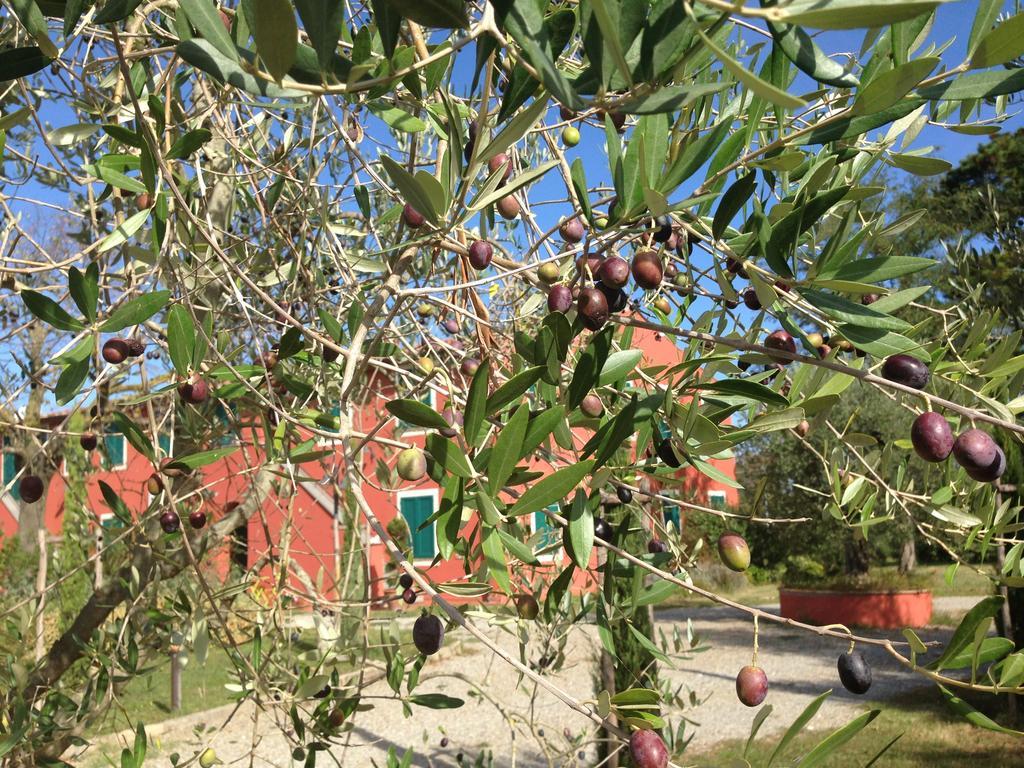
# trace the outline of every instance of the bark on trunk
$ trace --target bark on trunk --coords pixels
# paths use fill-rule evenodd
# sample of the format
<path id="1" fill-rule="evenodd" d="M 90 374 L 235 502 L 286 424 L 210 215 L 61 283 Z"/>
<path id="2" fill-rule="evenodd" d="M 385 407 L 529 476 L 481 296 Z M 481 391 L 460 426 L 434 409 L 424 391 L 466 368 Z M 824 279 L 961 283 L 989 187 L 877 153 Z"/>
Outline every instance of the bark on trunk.
<path id="1" fill-rule="evenodd" d="M 898 572 L 902 575 L 910 574 L 916 567 L 917 563 L 916 552 L 916 542 L 912 536 L 904 541 L 901 552 Z"/>

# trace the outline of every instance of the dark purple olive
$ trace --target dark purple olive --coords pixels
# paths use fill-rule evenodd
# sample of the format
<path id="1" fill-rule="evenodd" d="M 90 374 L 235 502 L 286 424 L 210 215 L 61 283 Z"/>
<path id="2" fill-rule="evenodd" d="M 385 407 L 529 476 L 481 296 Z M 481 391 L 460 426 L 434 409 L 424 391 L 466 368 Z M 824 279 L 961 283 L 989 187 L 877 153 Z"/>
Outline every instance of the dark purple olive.
<path id="1" fill-rule="evenodd" d="M 743 291 L 742 296 L 743 303 L 748 309 L 755 310 L 760 310 L 762 306 L 759 298 L 754 288 L 749 287 Z"/>
<path id="2" fill-rule="evenodd" d="M 402 216 L 403 221 L 408 228 L 413 229 L 417 229 L 425 223 L 425 217 L 410 204 L 406 203 L 403 209 Z"/>
<path id="3" fill-rule="evenodd" d="M 927 412 L 919 415 L 913 423 L 911 430 L 911 441 L 917 455 L 926 461 L 933 462 L 941 462 L 948 458 L 953 449 L 954 439 L 951 428 L 947 420 L 939 414 L 934 412 Z"/>
<path id="4" fill-rule="evenodd" d="M 581 242 L 585 235 L 585 228 L 582 222 L 578 217 L 563 221 L 559 227 L 559 232 L 562 239 L 569 243 L 575 244 Z"/>
<path id="5" fill-rule="evenodd" d="M 673 449 L 669 439 L 665 439 L 657 444 L 656 449 L 657 454 L 663 463 L 672 468 L 677 468 L 681 466 L 681 461 Z"/>
<path id="6" fill-rule="evenodd" d="M 94 450 L 98 444 L 98 439 L 95 433 L 89 432 L 81 435 L 79 442 L 83 450 L 90 451 Z"/>
<path id="7" fill-rule="evenodd" d="M 633 765 L 637 768 L 667 768 L 669 759 L 668 750 L 663 740 L 655 731 L 645 729 L 632 732 L 629 742 L 629 750 Z"/>
<path id="8" fill-rule="evenodd" d="M 630 266 L 626 260 L 616 255 L 606 258 L 601 266 L 599 272 L 598 277 L 603 284 L 612 288 L 619 289 L 623 288 L 628 282 L 630 275 Z"/>
<path id="9" fill-rule="evenodd" d="M 552 312 L 558 312 L 565 313 L 571 308 L 573 300 L 571 289 L 567 286 L 563 285 L 555 285 L 550 290 L 548 294 L 547 301 L 548 310 Z"/>
<path id="10" fill-rule="evenodd" d="M 126 340 L 128 351 L 128 355 L 132 357 L 139 357 L 144 355 L 146 351 L 146 345 L 144 341 L 137 337 L 131 337 Z"/>
<path id="11" fill-rule="evenodd" d="M 616 488 L 616 495 L 621 504 L 630 504 L 633 499 L 633 492 L 628 488 L 620 486 Z"/>
<path id="12" fill-rule="evenodd" d="M 666 244 L 673 235 L 670 217 L 666 216 L 660 216 L 655 218 L 653 222 L 655 231 L 652 237 L 653 241 L 660 244 Z"/>
<path id="13" fill-rule="evenodd" d="M 405 603 L 410 605 L 416 602 L 417 598 L 417 594 L 415 590 L 410 587 L 403 590 L 402 594 L 402 598 Z"/>
<path id="14" fill-rule="evenodd" d="M 594 517 L 594 533 L 595 537 L 609 543 L 612 539 L 613 533 L 611 525 L 603 518 L 599 517 Z"/>
<path id="15" fill-rule="evenodd" d="M 469 261 L 475 270 L 484 270 L 490 265 L 493 255 L 493 246 L 488 242 L 484 240 L 476 240 L 471 243 L 468 250 Z"/>
<path id="16" fill-rule="evenodd" d="M 642 251 L 634 256 L 631 268 L 632 275 L 638 286 L 647 290 L 652 290 L 660 287 L 664 274 L 660 258 L 654 251 Z"/>
<path id="17" fill-rule="evenodd" d="M 196 510 L 190 513 L 189 516 L 189 522 L 191 527 L 196 530 L 202 529 L 207 524 L 207 516 L 204 512 Z"/>
<path id="18" fill-rule="evenodd" d="M 770 349 L 796 354 L 796 346 L 795 341 L 791 335 L 785 330 L 777 330 L 767 336 L 764 345 Z M 791 360 L 783 356 L 769 355 L 783 365 L 788 364 Z"/>
<path id="19" fill-rule="evenodd" d="M 497 154 L 489 159 L 488 166 L 490 173 L 496 173 L 500 168 L 504 168 L 504 172 L 502 178 L 502 183 L 507 182 L 512 173 L 512 164 L 510 159 L 506 153 L 502 152 Z"/>
<path id="20" fill-rule="evenodd" d="M 877 301 L 881 297 L 876 293 L 869 293 L 861 296 L 861 301 L 860 299 L 862 305 L 868 305 L 872 304 Z"/>
<path id="21" fill-rule="evenodd" d="M 997 480 L 1005 472 L 1006 466 L 1005 454 L 991 436 L 979 429 L 969 429 L 958 436 L 953 444 L 952 453 L 955 459 L 965 470 L 972 479 L 981 482 L 991 482 Z"/>
<path id="22" fill-rule="evenodd" d="M 840 655 L 837 664 L 838 672 L 842 686 L 852 693 L 862 695 L 868 691 L 872 683 L 872 674 L 870 666 L 859 651 L 854 650 Z"/>
<path id="23" fill-rule="evenodd" d="M 649 540 L 647 547 L 649 553 L 652 554 L 664 553 L 668 552 L 668 545 L 663 541 L 657 538 Z"/>
<path id="24" fill-rule="evenodd" d="M 453 335 L 459 333 L 461 329 L 458 322 L 455 318 L 448 318 L 443 321 L 443 326 L 446 332 Z"/>
<path id="25" fill-rule="evenodd" d="M 919 390 L 924 389 L 929 380 L 930 373 L 926 364 L 914 357 L 904 354 L 897 354 L 887 358 L 882 365 L 881 374 L 883 378 Z"/>
<path id="26" fill-rule="evenodd" d="M 745 269 L 742 262 L 736 260 L 731 257 L 728 257 L 726 263 L 727 271 L 733 274 L 737 274 L 743 278 L 747 278 L 748 274 Z"/>
<path id="27" fill-rule="evenodd" d="M 192 381 L 188 382 L 184 382 L 178 386 L 178 394 L 183 401 L 191 404 L 198 405 L 206 401 L 209 395 L 209 387 L 205 380 L 199 377 L 194 377 Z"/>
<path id="28" fill-rule="evenodd" d="M 399 585 L 403 590 L 411 588 L 414 582 L 413 578 L 410 574 L 406 573 L 402 573 L 399 578 Z"/>
<path id="29" fill-rule="evenodd" d="M 160 515 L 159 521 L 162 529 L 165 533 L 171 534 L 176 532 L 180 529 L 181 521 L 177 514 L 172 511 L 166 511 Z"/>
<path id="30" fill-rule="evenodd" d="M 736 689 L 739 700 L 748 707 L 754 707 L 760 705 L 766 697 L 768 686 L 767 676 L 761 668 L 749 665 L 742 668 L 736 677 Z"/>
<path id="31" fill-rule="evenodd" d="M 604 295 L 608 305 L 610 313 L 618 313 L 623 311 L 628 306 L 628 295 L 622 288 L 615 288 L 607 285 L 601 281 L 597 281 L 594 287 L 601 291 Z"/>
<path id="32" fill-rule="evenodd" d="M 588 287 L 581 290 L 577 304 L 577 311 L 582 323 L 587 330 L 595 331 L 600 330 L 607 322 L 609 318 L 609 307 L 607 299 L 604 293 L 596 287 Z"/>
<path id="33" fill-rule="evenodd" d="M 118 338 L 114 338 L 106 341 L 102 347 L 101 354 L 104 360 L 108 363 L 116 365 L 122 363 L 129 355 L 129 348 L 128 344 L 124 339 Z"/>
<path id="34" fill-rule="evenodd" d="M 438 617 L 433 615 L 424 613 L 415 621 L 412 634 L 415 647 L 422 655 L 432 655 L 438 652 L 443 644 L 445 631 L 444 625 Z"/>
<path id="35" fill-rule="evenodd" d="M 35 475 L 30 474 L 22 477 L 19 483 L 18 489 L 21 500 L 27 504 L 32 504 L 38 501 L 42 498 L 44 491 L 44 484 L 41 478 Z"/>

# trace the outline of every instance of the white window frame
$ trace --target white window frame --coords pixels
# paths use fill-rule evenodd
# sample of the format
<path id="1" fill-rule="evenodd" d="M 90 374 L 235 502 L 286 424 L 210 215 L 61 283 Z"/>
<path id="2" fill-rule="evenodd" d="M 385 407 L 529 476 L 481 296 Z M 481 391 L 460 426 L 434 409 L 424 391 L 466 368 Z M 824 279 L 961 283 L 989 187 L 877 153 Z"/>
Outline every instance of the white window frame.
<path id="1" fill-rule="evenodd" d="M 712 502 L 713 499 L 720 499 L 722 503 L 722 510 L 728 507 L 727 495 L 726 491 L 718 489 L 711 489 L 706 492 L 708 505 L 711 508 L 717 509 Z"/>
<path id="2" fill-rule="evenodd" d="M 432 515 L 437 512 L 439 505 L 439 488 L 433 488 L 431 489 L 405 490 L 397 492 L 397 506 L 396 513 L 404 518 L 402 511 L 402 500 L 406 498 L 418 498 L 429 496 L 432 500 L 433 504 Z M 417 558 L 413 553 L 413 564 L 426 566 L 431 564 L 439 551 L 437 540 L 436 520 L 429 525 L 433 533 L 434 551 L 434 555 L 429 558 Z M 410 535 L 414 534 L 410 525 Z"/>
<path id="3" fill-rule="evenodd" d="M 540 563 L 550 563 L 561 562 L 564 551 L 564 547 L 559 547 L 551 553 L 542 555 L 537 553 L 536 557 Z M 539 533 L 536 524 L 536 514 L 547 510 L 546 506 L 543 510 L 539 510 L 530 514 L 530 527 L 533 534 Z M 556 530 L 554 526 L 552 524 L 552 530 Z"/>
<path id="4" fill-rule="evenodd" d="M 420 428 L 415 428 L 407 430 L 402 430 L 401 433 L 402 437 L 418 436 L 427 434 L 428 430 Z M 437 395 L 433 389 L 428 387 L 427 394 L 429 401 L 424 403 L 429 407 L 436 410 Z"/>

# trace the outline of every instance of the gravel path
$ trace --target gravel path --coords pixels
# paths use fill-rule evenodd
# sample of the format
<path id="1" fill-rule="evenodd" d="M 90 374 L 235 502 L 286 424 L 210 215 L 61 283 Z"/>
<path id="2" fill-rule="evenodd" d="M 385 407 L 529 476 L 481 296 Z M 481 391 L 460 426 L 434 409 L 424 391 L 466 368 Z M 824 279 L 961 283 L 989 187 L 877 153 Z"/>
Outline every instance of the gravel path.
<path id="1" fill-rule="evenodd" d="M 534 695 L 528 680 L 520 684 L 516 672 L 462 632 L 450 632 L 444 650 L 425 665 L 416 693 L 439 692 L 466 699 L 466 705 L 456 710 L 415 709 L 414 717 L 406 719 L 398 702 L 377 699 L 373 710 L 358 715 L 346 756 L 336 747 L 332 754 L 345 766 L 385 765 L 388 747 L 415 749 L 414 767 L 456 767 L 456 755 L 462 750 L 470 765 L 480 751 L 491 749 L 495 766 L 582 766 L 596 763 L 594 743 L 586 741 L 590 722 L 542 689 Z M 931 685 L 904 671 L 879 648 L 861 647 L 873 668 L 874 682 L 868 698 L 852 696 L 839 685 L 834 664 L 846 644 L 767 622 L 761 622 L 759 663 L 770 678 L 768 699 L 774 710 L 760 731 L 763 735 L 783 731 L 815 696 L 832 687 L 833 693 L 811 723 L 817 729 L 838 727 L 866 709 L 868 704 Z M 687 618 L 708 649 L 681 662 L 677 670 L 662 670 L 675 685 L 682 685 L 685 697 L 691 690 L 700 703 L 684 713 L 698 726 L 691 748 L 698 753 L 723 740 L 746 737 L 756 711 L 738 704 L 734 690 L 735 673 L 751 658 L 752 624 L 724 607 L 699 607 L 659 612 L 657 628 L 670 638 L 674 626 L 684 637 Z M 256 708 L 248 704 L 236 711 L 226 707 L 159 723 L 148 729 L 155 742 L 150 757 L 178 752 L 185 758 L 210 745 L 224 762 L 248 765 Z M 551 681 L 579 700 L 593 697 L 598 640 L 591 626 L 575 633 L 564 668 L 550 676 Z M 260 735 L 251 764 L 257 768 L 293 765 L 290 745 L 273 719 L 279 715 L 261 713 L 254 729 Z M 935 598 L 935 611 L 963 613 L 978 598 Z M 116 758 L 118 737 L 108 737 L 91 749 L 83 765 L 101 765 L 99 749 Z M 460 674 L 481 682 L 484 693 L 507 707 L 512 723 L 459 678 Z M 543 739 L 517 717 L 532 707 L 537 723 L 543 723 Z M 508 633 L 495 628 L 491 635 L 518 657 L 518 645 Z M 923 640 L 947 640 L 952 630 L 934 629 L 920 631 Z M 369 694 L 390 697 L 390 689 L 381 681 L 370 688 Z M 451 741 L 446 749 L 439 747 L 443 729 Z M 584 742 L 569 743 L 562 731 Z M 879 636 L 899 637 L 898 633 L 875 633 Z"/>

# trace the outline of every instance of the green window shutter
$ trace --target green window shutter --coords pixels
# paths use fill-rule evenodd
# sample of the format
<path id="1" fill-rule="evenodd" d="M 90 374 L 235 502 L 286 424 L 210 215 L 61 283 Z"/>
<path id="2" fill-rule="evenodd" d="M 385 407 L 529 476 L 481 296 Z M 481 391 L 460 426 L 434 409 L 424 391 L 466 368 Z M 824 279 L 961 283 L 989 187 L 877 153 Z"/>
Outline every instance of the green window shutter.
<path id="1" fill-rule="evenodd" d="M 398 430 L 403 431 L 423 431 L 422 427 L 405 422 L 399 419 L 396 425 Z M 428 389 L 424 396 L 418 400 L 431 408 L 435 408 L 434 402 L 433 391 Z M 340 416 L 340 407 L 337 407 L 331 411 L 335 416 Z"/>
<path id="2" fill-rule="evenodd" d="M 726 510 L 726 497 L 724 493 L 718 492 L 709 492 L 707 496 L 708 500 L 708 506 L 717 510 Z"/>
<path id="3" fill-rule="evenodd" d="M 665 525 L 672 523 L 677 531 L 681 529 L 680 520 L 680 509 L 678 505 L 668 504 L 663 507 L 663 514 Z"/>
<path id="4" fill-rule="evenodd" d="M 10 484 L 17 473 L 17 466 L 16 455 L 12 452 L 3 452 L 2 479 L 2 487 L 5 488 Z M 16 483 L 8 491 L 13 498 L 20 501 L 20 496 L 18 486 Z"/>
<path id="5" fill-rule="evenodd" d="M 168 434 L 162 433 L 158 435 L 158 443 L 161 453 L 166 456 L 169 456 L 171 452 L 171 436 Z"/>
<path id="6" fill-rule="evenodd" d="M 434 523 L 432 523 L 419 531 L 420 525 L 434 513 L 434 496 L 423 496 L 410 496 L 402 497 L 400 501 L 400 510 L 409 525 L 413 548 L 413 558 L 418 559 L 432 559 L 436 552 Z"/>
<path id="7" fill-rule="evenodd" d="M 559 539 L 559 533 L 543 510 L 534 513 L 534 529 L 535 533 L 541 534 L 537 545 L 537 549 L 544 549 L 557 543 Z M 559 511 L 558 503 L 548 505 L 547 510 L 557 514 Z"/>
<path id="8" fill-rule="evenodd" d="M 123 434 L 117 432 L 104 435 L 104 464 L 107 469 L 125 465 L 125 447 L 126 441 Z"/>

